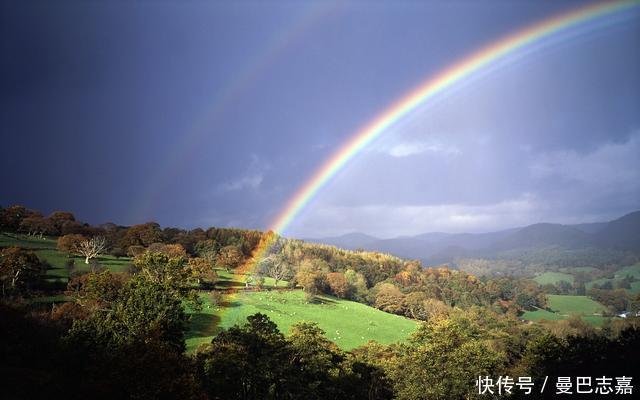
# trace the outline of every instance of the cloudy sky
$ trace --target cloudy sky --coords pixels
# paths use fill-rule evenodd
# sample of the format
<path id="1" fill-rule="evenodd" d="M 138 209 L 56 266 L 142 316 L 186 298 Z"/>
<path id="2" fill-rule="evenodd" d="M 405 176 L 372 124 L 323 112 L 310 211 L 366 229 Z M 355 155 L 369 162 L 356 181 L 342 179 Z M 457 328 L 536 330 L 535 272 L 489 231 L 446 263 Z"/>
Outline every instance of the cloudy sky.
<path id="1" fill-rule="evenodd" d="M 390 2 L 71 2 L 1 1 L 2 57 L 0 84 L 2 144 L 0 148 L 0 205 L 19 203 L 46 212 L 58 209 L 70 210 L 86 222 L 131 224 L 154 220 L 166 226 L 234 226 L 265 229 L 294 194 L 347 139 L 419 83 L 481 47 L 531 24 L 587 3 L 570 1 Z M 640 208 L 640 7 L 586 24 L 498 62 L 423 105 L 389 129 L 349 163 L 307 205 L 283 233 L 300 237 L 319 237 L 358 231 L 384 237 L 435 231 L 482 232 L 543 221 L 569 223 L 608 220 Z"/>

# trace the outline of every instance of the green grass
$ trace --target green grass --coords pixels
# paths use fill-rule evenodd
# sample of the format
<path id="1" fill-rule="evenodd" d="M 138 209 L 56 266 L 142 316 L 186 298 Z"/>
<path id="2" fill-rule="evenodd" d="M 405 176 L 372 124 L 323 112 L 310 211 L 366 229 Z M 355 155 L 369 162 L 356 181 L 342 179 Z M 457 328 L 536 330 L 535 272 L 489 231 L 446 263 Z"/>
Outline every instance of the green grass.
<path id="1" fill-rule="evenodd" d="M 532 321 L 547 320 L 560 320 L 565 318 L 557 313 L 551 312 L 543 309 L 539 309 L 534 311 L 526 311 L 522 316 L 523 319 Z"/>
<path id="2" fill-rule="evenodd" d="M 606 307 L 600 303 L 586 296 L 558 295 L 548 295 L 548 304 L 550 309 L 563 315 L 576 314 L 588 315 L 599 314 L 606 311 Z"/>
<path id="3" fill-rule="evenodd" d="M 597 272 L 598 270 L 597 268 L 591 267 L 573 267 L 566 269 L 569 271 L 566 271 L 571 273 L 571 272 L 575 273 L 582 272 L 589 274 L 590 273 Z"/>
<path id="4" fill-rule="evenodd" d="M 229 272 L 224 269 L 215 269 L 218 276 L 218 280 L 215 286 L 218 289 L 244 289 L 247 278 L 247 274 L 238 274 L 234 272 Z M 264 288 L 275 288 L 275 280 L 270 277 L 264 277 Z M 284 281 L 280 280 L 277 286 L 279 288 L 286 288 L 288 285 L 288 281 Z"/>
<path id="5" fill-rule="evenodd" d="M 579 315 L 585 321 L 595 326 L 601 326 L 604 322 L 606 318 L 601 315 L 607 309 L 604 305 L 585 296 L 559 295 L 548 295 L 548 308 L 552 311 L 540 309 L 535 311 L 527 311 L 521 317 L 526 320 L 536 321 L 545 320 L 559 320 L 567 318 L 571 315 Z"/>
<path id="6" fill-rule="evenodd" d="M 236 324 L 243 324 L 248 316 L 259 312 L 266 315 L 277 324 L 280 330 L 286 334 L 294 323 L 302 321 L 314 321 L 325 331 L 327 338 L 346 350 L 362 345 L 372 340 L 385 344 L 404 340 L 418 327 L 416 322 L 403 317 L 387 313 L 359 303 L 327 296 L 319 296 L 315 302 L 308 303 L 301 289 L 291 291 L 269 291 L 238 293 L 231 295 L 227 307 L 217 307 L 211 304 L 207 295 L 201 295 L 206 304 L 200 312 L 190 312 L 192 320 L 190 330 L 187 335 L 187 346 L 190 351 L 202 343 L 210 342 L 211 338 L 222 328 L 228 328 Z"/>
<path id="7" fill-rule="evenodd" d="M 534 279 L 537 283 L 541 285 L 550 284 L 557 284 L 563 281 L 573 284 L 574 280 L 574 276 L 570 274 L 566 273 L 558 272 L 554 272 L 548 271 L 535 277 Z"/>
<path id="8" fill-rule="evenodd" d="M 631 294 L 640 294 L 640 263 L 634 265 L 628 266 L 616 271 L 613 278 L 602 278 L 594 280 L 589 282 L 585 285 L 587 289 L 591 289 L 595 283 L 601 286 L 609 281 L 611 284 L 613 289 L 616 289 L 618 282 L 628 276 L 631 276 L 639 280 L 631 283 L 631 288 L 626 290 Z"/>

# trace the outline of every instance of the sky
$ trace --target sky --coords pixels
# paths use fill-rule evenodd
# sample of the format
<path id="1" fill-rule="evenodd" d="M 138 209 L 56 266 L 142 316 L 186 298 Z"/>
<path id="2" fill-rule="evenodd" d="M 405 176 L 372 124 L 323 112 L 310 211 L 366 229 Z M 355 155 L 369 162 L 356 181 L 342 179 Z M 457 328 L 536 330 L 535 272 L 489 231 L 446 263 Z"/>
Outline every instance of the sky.
<path id="1" fill-rule="evenodd" d="M 360 129 L 418 84 L 473 52 L 523 27 L 588 3 L 572 1 L 404 1 L 312 2 L 296 1 L 226 2 L 183 1 L 51 2 L 2 0 L 0 19 L 2 51 L 0 70 L 0 205 L 22 204 L 41 211 L 70 210 L 80 219 L 94 224 L 111 221 L 125 226 L 149 221 L 185 228 L 219 226 L 267 229 L 287 202 L 333 153 Z M 611 220 L 640 207 L 640 8 L 580 26 L 565 35 L 498 62 L 423 105 L 389 129 L 350 162 L 309 202 L 283 233 L 288 236 L 306 238 L 330 236 L 358 231 L 384 238 L 430 232 L 484 232 L 541 222 L 576 223 Z"/>

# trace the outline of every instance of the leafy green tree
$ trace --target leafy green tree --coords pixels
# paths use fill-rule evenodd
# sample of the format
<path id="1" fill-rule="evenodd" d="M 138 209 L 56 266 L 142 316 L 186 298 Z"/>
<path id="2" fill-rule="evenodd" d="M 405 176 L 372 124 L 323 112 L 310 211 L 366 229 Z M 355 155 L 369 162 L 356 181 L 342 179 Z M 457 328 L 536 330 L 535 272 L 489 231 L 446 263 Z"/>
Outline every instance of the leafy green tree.
<path id="1" fill-rule="evenodd" d="M 90 347 L 107 348 L 136 343 L 144 343 L 152 338 L 166 344 L 176 350 L 181 352 L 185 350 L 184 334 L 188 320 L 183 307 L 181 298 L 161 284 L 138 278 L 129 280 L 116 294 L 116 298 L 108 304 L 108 308 L 100 309 L 85 320 L 76 321 L 69 333 L 69 340 L 75 343 L 86 345 Z"/>
<path id="2" fill-rule="evenodd" d="M 287 342 L 274 323 L 264 314 L 256 314 L 247 318 L 247 323 L 242 326 L 235 326 L 218 334 L 212 341 L 211 345 L 200 349 L 196 356 L 198 372 L 205 391 L 210 398 L 239 399 L 264 399 L 287 398 L 286 393 L 292 393 L 296 385 L 292 381 L 296 376 L 290 365 L 290 349 Z"/>
<path id="3" fill-rule="evenodd" d="M 505 355 L 492 349 L 488 340 L 480 335 L 481 328 L 472 322 L 447 318 L 428 322 L 421 325 L 391 371 L 391 376 L 394 382 L 398 399 L 467 399 L 476 396 L 475 381 L 479 375 L 493 375 L 504 365 Z"/>
<path id="4" fill-rule="evenodd" d="M 183 256 L 173 257 L 161 252 L 147 251 L 134 258 L 133 263 L 139 273 L 151 282 L 156 283 L 179 287 L 183 286 L 189 278 L 189 274 L 186 268 L 186 260 Z"/>

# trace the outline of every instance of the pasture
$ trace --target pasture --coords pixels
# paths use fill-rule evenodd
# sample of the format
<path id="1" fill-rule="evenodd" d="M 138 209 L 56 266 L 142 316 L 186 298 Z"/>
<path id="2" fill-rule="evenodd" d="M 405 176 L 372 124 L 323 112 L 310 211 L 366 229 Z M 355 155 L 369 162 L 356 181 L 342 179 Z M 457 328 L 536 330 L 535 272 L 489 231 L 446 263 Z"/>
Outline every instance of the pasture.
<path id="1" fill-rule="evenodd" d="M 548 310 L 539 309 L 539 310 L 525 312 L 522 316 L 523 319 L 532 321 L 547 320 L 559 320 L 564 319 L 572 315 L 579 315 L 582 319 L 591 324 L 598 326 L 602 324 L 605 318 L 601 315 L 607 309 L 604 305 L 586 296 L 560 295 L 548 295 Z"/>
<path id="2" fill-rule="evenodd" d="M 190 351 L 196 348 L 199 344 L 208 342 L 222 328 L 228 328 L 236 324 L 243 324 L 248 316 L 259 312 L 266 315 L 277 324 L 280 330 L 286 335 L 294 323 L 302 321 L 314 321 L 325 331 L 327 338 L 346 350 L 362 345 L 372 340 L 385 344 L 404 340 L 418 327 L 416 322 L 406 318 L 381 311 L 363 304 L 327 296 L 318 296 L 311 302 L 307 301 L 302 290 L 275 290 L 271 291 L 255 291 L 239 292 L 228 295 L 225 306 L 212 305 L 208 294 L 201 294 L 205 304 L 202 310 L 198 312 L 190 311 L 192 320 L 190 330 L 187 334 L 187 346 Z"/>
<path id="3" fill-rule="evenodd" d="M 556 272 L 547 271 L 535 277 L 534 279 L 537 283 L 541 285 L 550 284 L 559 284 L 562 280 L 571 284 L 574 282 L 574 276 L 568 273 Z"/>

